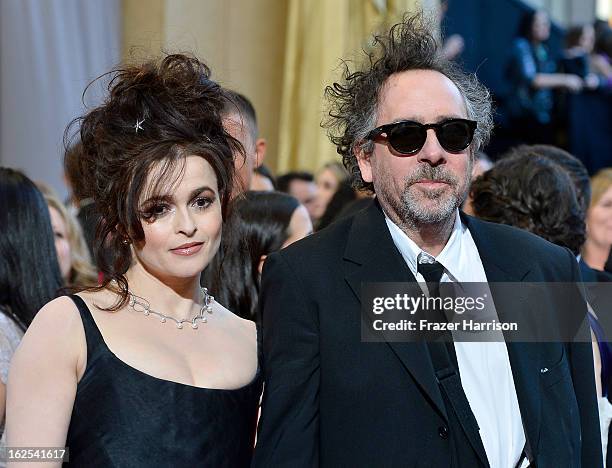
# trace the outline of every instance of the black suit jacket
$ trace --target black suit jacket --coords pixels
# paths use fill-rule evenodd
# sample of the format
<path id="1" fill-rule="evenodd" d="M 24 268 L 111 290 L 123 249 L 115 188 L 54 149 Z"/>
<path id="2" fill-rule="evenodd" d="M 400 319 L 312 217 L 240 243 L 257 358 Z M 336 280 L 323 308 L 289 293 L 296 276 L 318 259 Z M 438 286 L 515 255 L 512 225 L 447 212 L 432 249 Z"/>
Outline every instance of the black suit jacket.
<path id="1" fill-rule="evenodd" d="M 416 281 L 392 241 L 377 201 L 367 209 L 269 257 L 264 267 L 260 297 L 265 381 L 263 406 L 253 467 L 342 467 L 451 467 L 449 444 L 444 431 L 448 418 L 425 343 L 363 343 L 360 332 L 360 287 L 362 282 Z M 598 467 L 602 464 L 591 348 L 590 342 L 566 345 L 559 343 L 508 343 L 508 351 L 527 439 L 538 467 Z M 489 281 L 579 281 L 577 263 L 570 252 L 520 230 L 464 217 L 477 246 Z"/>

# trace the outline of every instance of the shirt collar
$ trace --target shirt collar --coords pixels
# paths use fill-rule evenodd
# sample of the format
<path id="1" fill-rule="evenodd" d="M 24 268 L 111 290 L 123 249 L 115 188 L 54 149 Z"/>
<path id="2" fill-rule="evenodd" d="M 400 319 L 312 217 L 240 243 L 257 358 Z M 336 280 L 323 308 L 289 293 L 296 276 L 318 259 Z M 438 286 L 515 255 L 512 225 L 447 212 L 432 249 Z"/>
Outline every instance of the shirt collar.
<path id="1" fill-rule="evenodd" d="M 455 220 L 451 234 L 444 248 L 438 256 L 434 257 L 422 249 L 398 226 L 385 214 L 385 220 L 394 243 L 400 252 L 406 263 L 415 277 L 417 274 L 417 264 L 419 261 L 425 263 L 431 263 L 436 260 L 443 265 L 447 273 L 453 281 L 457 281 L 459 276 L 460 257 L 461 249 L 461 239 L 463 232 L 467 229 L 461 221 L 458 209 L 455 212 Z"/>

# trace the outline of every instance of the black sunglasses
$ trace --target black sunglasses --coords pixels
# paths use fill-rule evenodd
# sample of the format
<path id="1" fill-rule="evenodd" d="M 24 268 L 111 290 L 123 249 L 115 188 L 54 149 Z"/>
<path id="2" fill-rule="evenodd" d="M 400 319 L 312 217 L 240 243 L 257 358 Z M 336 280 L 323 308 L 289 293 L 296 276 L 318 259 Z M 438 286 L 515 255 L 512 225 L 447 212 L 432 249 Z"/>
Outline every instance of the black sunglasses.
<path id="1" fill-rule="evenodd" d="M 404 121 L 383 125 L 373 130 L 366 136 L 366 140 L 379 141 L 386 141 L 398 153 L 402 155 L 414 155 L 422 149 L 426 141 L 428 129 L 434 129 L 437 138 L 441 146 L 448 152 L 455 153 L 465 150 L 471 144 L 478 122 L 464 119 L 449 119 L 435 124 L 423 124 L 412 121 Z"/>

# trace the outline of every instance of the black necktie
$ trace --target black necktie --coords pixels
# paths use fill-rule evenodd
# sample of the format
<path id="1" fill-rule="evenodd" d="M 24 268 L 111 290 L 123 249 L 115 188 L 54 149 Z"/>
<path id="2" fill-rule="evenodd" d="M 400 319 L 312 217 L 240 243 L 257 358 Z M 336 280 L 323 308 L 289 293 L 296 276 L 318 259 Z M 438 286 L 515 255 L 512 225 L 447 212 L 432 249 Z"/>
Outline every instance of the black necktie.
<path id="1" fill-rule="evenodd" d="M 429 294 L 432 297 L 440 297 L 439 288 L 440 280 L 444 272 L 444 266 L 436 261 L 433 263 L 418 263 L 417 267 L 418 271 L 423 277 L 428 284 Z"/>
<path id="2" fill-rule="evenodd" d="M 423 277 L 427 283 L 430 297 L 440 297 L 440 280 L 444 272 L 444 266 L 440 263 L 436 261 L 432 263 L 418 263 L 417 268 L 418 271 Z M 450 358 L 456 369 L 458 369 L 457 360 L 451 333 L 446 331 L 443 335 L 446 342 L 445 345 Z M 430 320 L 437 322 L 447 322 L 448 320 L 442 310 L 437 310 L 430 316 Z"/>

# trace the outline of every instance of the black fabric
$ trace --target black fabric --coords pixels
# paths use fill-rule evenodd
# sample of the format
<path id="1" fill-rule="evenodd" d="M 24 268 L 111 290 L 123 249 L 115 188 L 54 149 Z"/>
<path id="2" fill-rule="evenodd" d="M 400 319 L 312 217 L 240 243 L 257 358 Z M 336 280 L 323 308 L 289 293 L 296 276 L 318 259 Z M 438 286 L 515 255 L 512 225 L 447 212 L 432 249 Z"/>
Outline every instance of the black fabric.
<path id="1" fill-rule="evenodd" d="M 429 342 L 428 347 L 436 375 L 436 379 L 439 384 L 448 416 L 448 429 L 451 442 L 452 462 L 452 467 L 470 468 L 474 467 L 489 467 L 486 453 L 479 434 L 479 427 L 462 387 L 461 381 L 456 366 L 449 361 L 448 348 L 441 342 Z"/>
<path id="2" fill-rule="evenodd" d="M 69 462 L 65 465 L 79 467 L 188 467 L 198 466 L 215 467 L 248 467 L 251 461 L 258 404 L 262 386 L 260 372 L 250 384 L 235 390 L 225 390 L 200 388 L 156 378 L 130 367 L 114 355 L 107 347 L 89 309 L 81 298 L 75 295 L 71 297 L 79 309 L 87 342 L 87 367 L 78 385 L 66 443 L 69 450 Z"/>
<path id="3" fill-rule="evenodd" d="M 427 343 L 428 348 L 449 420 L 448 429 L 451 443 L 452 467 L 472 467 L 489 466 L 485 450 L 480 437 L 478 424 L 462 387 L 454 345 L 450 332 L 446 331 L 439 341 Z M 423 277 L 427 283 L 430 297 L 440 297 L 440 281 L 444 271 L 444 266 L 436 261 L 432 263 L 418 263 L 417 270 Z M 438 311 L 438 320 L 446 320 L 445 315 Z"/>
<path id="4" fill-rule="evenodd" d="M 429 294 L 432 297 L 440 297 L 440 280 L 444 272 L 444 266 L 436 261 L 432 263 L 417 263 L 417 270 L 423 277 L 427 283 Z M 450 332 L 446 331 L 441 334 L 439 341 L 444 342 L 449 356 L 458 376 L 459 374 L 459 368 L 455 349 Z M 442 309 L 434 309 L 427 312 L 429 313 L 428 320 L 440 323 L 448 322 L 449 320 Z M 452 310 L 448 312 L 452 315 Z"/>
<path id="5" fill-rule="evenodd" d="M 363 342 L 361 328 L 370 318 L 362 312 L 361 290 L 364 283 L 417 281 L 392 241 L 380 204 L 375 201 L 370 207 L 267 257 L 263 271 L 260 301 L 262 326 L 265 390 L 253 467 L 391 467 L 447 468 L 452 465 L 447 411 L 425 342 Z M 597 467 L 602 465 L 591 346 L 586 329 L 583 343 L 506 343 L 522 419 L 534 464 L 540 467 Z M 461 215 L 474 240 L 491 287 L 494 282 L 579 282 L 578 265 L 572 253 L 520 229 L 489 223 Z M 491 290 L 500 321 L 511 321 L 521 303 L 513 296 L 509 302 L 498 301 L 497 290 Z M 536 312 L 552 319 L 562 306 L 553 290 L 542 293 L 550 305 Z M 575 312 L 585 316 L 586 310 L 582 302 Z"/>
<path id="6" fill-rule="evenodd" d="M 433 263 L 418 263 L 417 268 L 418 271 L 423 277 L 428 284 L 430 295 L 435 297 L 439 296 L 439 283 L 442 276 L 444 272 L 444 266 L 437 261 Z"/>

